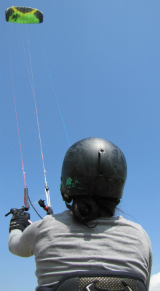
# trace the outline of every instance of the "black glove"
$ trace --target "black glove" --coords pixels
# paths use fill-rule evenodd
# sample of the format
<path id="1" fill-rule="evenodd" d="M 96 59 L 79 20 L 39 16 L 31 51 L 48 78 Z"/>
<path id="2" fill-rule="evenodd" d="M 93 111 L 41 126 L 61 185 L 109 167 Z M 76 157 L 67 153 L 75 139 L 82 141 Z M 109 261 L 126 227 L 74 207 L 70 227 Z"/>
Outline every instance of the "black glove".
<path id="1" fill-rule="evenodd" d="M 19 209 L 13 208 L 15 209 L 11 209 L 11 213 L 13 214 L 11 221 L 10 220 L 9 232 L 11 232 L 11 230 L 15 229 L 19 229 L 23 232 L 25 228 L 29 225 L 31 224 L 27 221 L 30 219 L 30 214 L 26 212 L 25 213 L 23 209 Z"/>

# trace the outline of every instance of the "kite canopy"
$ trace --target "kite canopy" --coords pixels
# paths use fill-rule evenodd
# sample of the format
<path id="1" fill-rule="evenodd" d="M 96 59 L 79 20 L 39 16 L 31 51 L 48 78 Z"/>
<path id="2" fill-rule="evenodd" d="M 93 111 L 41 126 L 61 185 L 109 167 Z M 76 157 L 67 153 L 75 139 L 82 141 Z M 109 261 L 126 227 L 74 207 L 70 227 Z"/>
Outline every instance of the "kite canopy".
<path id="1" fill-rule="evenodd" d="M 9 8 L 5 11 L 6 21 L 9 22 L 18 23 L 27 24 L 42 23 L 43 21 L 43 13 L 40 11 L 36 9 L 28 7 L 15 7 L 13 6 Z"/>

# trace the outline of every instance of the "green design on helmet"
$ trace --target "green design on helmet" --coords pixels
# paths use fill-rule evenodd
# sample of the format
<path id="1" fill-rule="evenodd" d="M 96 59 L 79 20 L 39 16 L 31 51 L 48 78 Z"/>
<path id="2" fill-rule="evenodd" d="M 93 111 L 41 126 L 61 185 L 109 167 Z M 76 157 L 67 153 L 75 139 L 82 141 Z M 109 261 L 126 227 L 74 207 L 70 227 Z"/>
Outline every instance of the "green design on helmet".
<path id="1" fill-rule="evenodd" d="M 79 185 L 76 184 L 81 184 L 77 181 L 79 180 L 72 181 L 74 180 L 70 177 L 66 179 L 66 186 L 68 186 L 68 188 L 74 188 Z M 78 189 L 84 189 L 82 187 L 78 187 Z"/>

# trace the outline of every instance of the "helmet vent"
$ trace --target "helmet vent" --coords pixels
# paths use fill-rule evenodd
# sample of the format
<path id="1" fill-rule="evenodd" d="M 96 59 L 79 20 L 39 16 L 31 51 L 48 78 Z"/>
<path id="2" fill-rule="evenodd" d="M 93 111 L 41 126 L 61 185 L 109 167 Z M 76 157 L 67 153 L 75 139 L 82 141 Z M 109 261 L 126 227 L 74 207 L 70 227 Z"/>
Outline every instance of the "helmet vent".
<path id="1" fill-rule="evenodd" d="M 100 153 L 105 153 L 105 150 L 104 149 L 100 149 L 99 152 Z"/>
<path id="2" fill-rule="evenodd" d="M 103 176 L 104 174 L 104 158 L 105 150 L 101 148 L 98 153 L 98 172 L 99 176 Z"/>

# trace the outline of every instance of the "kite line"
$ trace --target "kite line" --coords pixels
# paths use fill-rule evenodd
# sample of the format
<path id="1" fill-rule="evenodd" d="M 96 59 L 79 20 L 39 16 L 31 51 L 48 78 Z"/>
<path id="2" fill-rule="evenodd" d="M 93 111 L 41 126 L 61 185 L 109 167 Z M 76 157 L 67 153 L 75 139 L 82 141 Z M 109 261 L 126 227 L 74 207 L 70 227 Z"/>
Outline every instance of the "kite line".
<path id="1" fill-rule="evenodd" d="M 44 52 L 41 40 L 40 41 L 40 37 L 39 36 L 39 40 L 41 47 L 42 52 L 46 66 L 50 80 L 54 94 L 58 108 L 62 122 L 64 129 L 67 139 L 69 146 L 70 148 L 70 143 L 68 135 L 64 121 L 60 107 L 57 96 L 55 90 L 54 86 L 50 72 L 49 67 L 47 62 L 46 57 L 44 53 Z"/>
<path id="2" fill-rule="evenodd" d="M 38 111 L 36 101 L 35 91 L 33 75 L 32 65 L 30 49 L 29 42 L 27 27 L 26 25 L 26 31 L 27 35 L 28 45 L 29 57 L 30 61 L 31 75 L 30 72 L 29 67 L 27 59 L 26 52 L 23 39 L 22 30 L 20 26 L 20 28 L 22 44 L 25 58 L 28 74 L 31 87 L 32 94 L 34 101 L 36 111 L 36 115 L 38 130 L 39 139 L 40 143 L 40 147 L 41 153 L 42 163 L 44 175 L 45 185 L 45 192 L 47 201 L 47 205 L 50 206 L 51 206 L 50 197 L 49 188 L 47 183 L 46 172 L 44 164 L 44 159 L 42 147 L 42 143 L 41 139 L 40 128 L 38 116 Z"/>
<path id="3" fill-rule="evenodd" d="M 12 88 L 13 96 L 14 100 L 14 104 L 16 117 L 16 121 L 18 133 L 18 137 L 20 149 L 21 160 L 22 164 L 22 169 L 24 181 L 24 188 L 27 188 L 25 175 L 24 166 L 22 152 L 22 150 L 20 138 L 20 133 L 19 129 L 18 118 L 16 104 L 15 94 L 14 89 L 13 74 L 12 59 L 12 48 L 11 50 L 12 46 L 12 26 L 11 24 L 10 39 L 10 62 L 11 72 Z"/>

